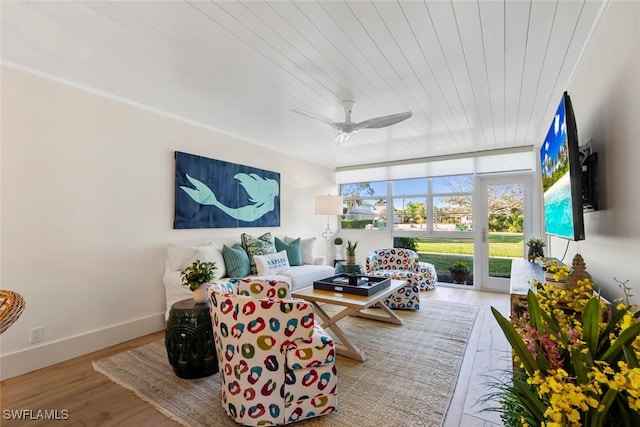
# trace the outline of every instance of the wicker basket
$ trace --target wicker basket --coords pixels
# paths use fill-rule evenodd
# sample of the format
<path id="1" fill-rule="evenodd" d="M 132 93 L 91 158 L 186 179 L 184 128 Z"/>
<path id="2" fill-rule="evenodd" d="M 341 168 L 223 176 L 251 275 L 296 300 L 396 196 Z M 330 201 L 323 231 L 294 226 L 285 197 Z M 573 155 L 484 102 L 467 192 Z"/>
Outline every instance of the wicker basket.
<path id="1" fill-rule="evenodd" d="M 15 292 L 6 290 L 0 290 L 0 335 L 11 326 L 19 317 L 22 313 L 25 307 L 25 302 L 21 295 Z"/>

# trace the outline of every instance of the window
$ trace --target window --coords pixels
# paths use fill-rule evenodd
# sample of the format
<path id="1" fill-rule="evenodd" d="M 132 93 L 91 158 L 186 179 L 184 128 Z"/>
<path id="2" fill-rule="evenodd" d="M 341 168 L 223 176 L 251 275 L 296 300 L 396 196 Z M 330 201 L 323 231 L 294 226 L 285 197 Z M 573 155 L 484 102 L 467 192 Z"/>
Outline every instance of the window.
<path id="1" fill-rule="evenodd" d="M 394 209 L 393 214 L 393 229 L 398 230 L 427 231 L 427 203 L 425 197 L 414 197 L 404 196 L 402 197 L 393 197 L 393 204 Z"/>
<path id="2" fill-rule="evenodd" d="M 473 229 L 472 198 L 474 187 L 474 176 L 470 175 L 462 175 L 427 178 L 417 178 L 387 181 L 363 182 L 342 184 L 339 190 L 345 201 L 344 212 L 341 222 L 341 229 L 388 230 L 391 223 L 394 236 L 417 232 L 428 234 L 436 232 L 469 232 Z"/>
<path id="3" fill-rule="evenodd" d="M 435 266 L 440 281 L 449 282 L 454 281 L 448 269 L 456 262 L 464 262 L 472 271 L 473 267 L 473 211 L 474 174 L 460 175 L 345 184 L 341 185 L 340 190 L 345 202 L 344 213 L 341 223 L 342 229 L 385 230 L 390 231 L 394 239 L 393 247 L 404 247 L 417 251 L 421 260 L 429 262 Z M 473 285 L 472 276 L 466 279 L 465 285 Z"/>
<path id="4" fill-rule="evenodd" d="M 427 199 L 428 183 L 427 178 L 417 178 L 391 181 L 393 208 L 393 230 L 400 230 L 423 231 L 427 231 Z"/>
<path id="5" fill-rule="evenodd" d="M 346 229 L 385 229 L 387 225 L 387 205 L 388 185 L 388 181 L 380 181 L 376 182 L 366 182 L 343 184 L 340 187 L 340 193 L 343 197 L 344 201 L 343 214 L 341 221 L 341 228 Z"/>
<path id="6" fill-rule="evenodd" d="M 472 231 L 472 200 L 471 195 L 461 194 L 460 195 L 440 196 L 433 197 L 433 217 L 434 231 Z"/>

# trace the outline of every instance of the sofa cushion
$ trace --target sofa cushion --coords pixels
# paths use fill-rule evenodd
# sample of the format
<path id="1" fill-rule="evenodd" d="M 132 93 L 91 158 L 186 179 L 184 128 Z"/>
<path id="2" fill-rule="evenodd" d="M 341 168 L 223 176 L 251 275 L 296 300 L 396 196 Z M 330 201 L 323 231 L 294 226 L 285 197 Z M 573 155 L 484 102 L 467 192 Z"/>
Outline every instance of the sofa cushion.
<path id="1" fill-rule="evenodd" d="M 212 244 L 224 249 L 223 245 L 227 245 L 223 258 L 224 269 L 226 278 L 241 278 L 249 275 L 248 258 L 246 253 L 233 237 L 216 239 L 215 243 L 208 239 L 203 239 L 170 244 L 167 259 L 165 259 L 165 274 L 163 278 L 166 300 L 166 317 L 172 304 L 178 301 L 192 297 L 192 293 L 187 286 L 181 286 L 180 272 L 188 261 L 193 257 L 198 246 L 208 246 Z M 307 261 L 309 265 L 294 266 L 276 275 L 272 274 L 259 276 L 261 279 L 286 281 L 291 284 L 291 289 L 298 289 L 312 285 L 314 281 L 334 275 L 334 267 L 325 265 L 324 257 L 313 257 L 313 246 L 315 238 L 301 240 L 301 252 L 310 251 L 310 254 L 302 255 L 310 257 Z M 238 269 L 229 258 L 238 257 L 244 271 Z M 216 273 L 222 273 L 221 265 Z M 288 238 L 292 241 L 298 238 Z M 286 242 L 287 238 L 282 237 Z"/>
<path id="2" fill-rule="evenodd" d="M 298 266 L 303 265 L 301 242 L 300 238 L 294 240 L 290 242 L 286 242 L 276 237 L 275 240 L 275 246 L 277 251 L 286 251 L 288 260 L 291 266 Z"/>
<path id="3" fill-rule="evenodd" d="M 287 237 L 289 236 L 285 236 L 285 243 L 291 243 L 298 239 L 300 239 L 301 243 L 301 247 L 302 261 L 303 264 L 314 264 L 314 251 L 313 249 L 316 238 L 314 237 L 306 239 Z"/>
<path id="4" fill-rule="evenodd" d="M 300 266 L 292 267 L 279 273 L 280 275 L 289 277 L 291 280 L 291 290 L 297 290 L 312 285 L 314 281 L 315 281 L 329 277 L 333 275 L 335 271 L 333 267 L 324 265 L 306 265 Z"/>
<path id="5" fill-rule="evenodd" d="M 174 245 L 169 245 L 167 249 L 169 262 L 173 271 L 179 271 L 183 269 L 185 265 L 193 256 L 195 251 L 194 246 Z"/>
<path id="6" fill-rule="evenodd" d="M 191 264 L 196 250 L 201 247 L 209 246 L 214 244 L 210 242 L 201 242 L 189 244 L 181 244 L 169 245 L 167 249 L 168 253 L 168 258 L 173 271 L 182 271 L 187 265 Z"/>
<path id="7" fill-rule="evenodd" d="M 278 274 L 281 272 L 290 268 L 290 266 L 287 255 L 285 250 L 276 253 L 264 255 L 254 255 L 254 260 L 257 270 L 257 274 L 261 276 L 271 274 Z"/>
<path id="8" fill-rule="evenodd" d="M 227 276 L 232 277 L 245 277 L 250 274 L 250 264 L 248 255 L 242 247 L 237 244 L 230 248 L 226 245 L 223 246 L 222 252 Z"/>
<path id="9" fill-rule="evenodd" d="M 244 248 L 249 257 L 250 267 L 251 274 L 257 274 L 257 270 L 254 258 L 254 256 L 276 253 L 274 238 L 269 231 L 268 232 L 256 238 L 246 233 L 242 233 L 241 238 L 242 247 Z"/>
<path id="10" fill-rule="evenodd" d="M 214 244 L 203 246 L 199 246 L 195 247 L 195 252 L 192 257 L 184 266 L 181 270 L 190 265 L 195 261 L 198 260 L 202 262 L 214 262 L 216 267 L 214 274 L 214 280 L 221 278 L 226 276 L 226 271 L 224 258 L 221 249 Z"/>

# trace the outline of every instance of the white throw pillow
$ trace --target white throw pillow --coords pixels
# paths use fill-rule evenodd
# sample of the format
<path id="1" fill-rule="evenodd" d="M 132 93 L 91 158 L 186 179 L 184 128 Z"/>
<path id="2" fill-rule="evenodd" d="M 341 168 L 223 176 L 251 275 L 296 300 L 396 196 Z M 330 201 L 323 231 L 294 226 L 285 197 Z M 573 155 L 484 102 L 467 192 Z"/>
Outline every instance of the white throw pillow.
<path id="1" fill-rule="evenodd" d="M 314 264 L 314 250 L 313 248 L 316 237 L 305 239 L 301 239 L 301 246 L 302 260 L 304 264 Z M 290 243 L 297 239 L 291 237 L 285 236 L 285 242 Z"/>
<path id="2" fill-rule="evenodd" d="M 214 279 L 218 279 L 226 275 L 224 260 L 221 249 L 214 244 L 203 246 L 197 246 L 191 259 L 187 262 L 185 264 L 181 270 L 192 263 L 196 260 L 200 260 L 202 262 L 214 262 L 217 268 L 214 274 Z"/>
<path id="3" fill-rule="evenodd" d="M 255 255 L 254 258 L 256 265 L 257 271 L 260 276 L 277 274 L 290 268 L 286 251 L 281 251 L 273 254 L 261 255 Z"/>
<path id="4" fill-rule="evenodd" d="M 174 271 L 181 271 L 185 267 L 186 263 L 192 259 L 195 253 L 195 246 L 175 245 L 168 245 L 168 256 L 171 266 Z"/>

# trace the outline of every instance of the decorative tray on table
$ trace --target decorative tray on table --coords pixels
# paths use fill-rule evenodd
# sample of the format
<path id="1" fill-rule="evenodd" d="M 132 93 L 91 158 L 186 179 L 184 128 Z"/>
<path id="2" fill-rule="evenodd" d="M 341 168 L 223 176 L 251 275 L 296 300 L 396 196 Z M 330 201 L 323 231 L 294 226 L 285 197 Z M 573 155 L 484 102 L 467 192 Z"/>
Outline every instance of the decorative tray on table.
<path id="1" fill-rule="evenodd" d="M 362 275 L 340 274 L 316 281 L 315 280 L 313 285 L 315 289 L 327 290 L 345 293 L 369 296 L 374 294 L 390 286 L 391 281 L 389 278 L 373 277 Z"/>

